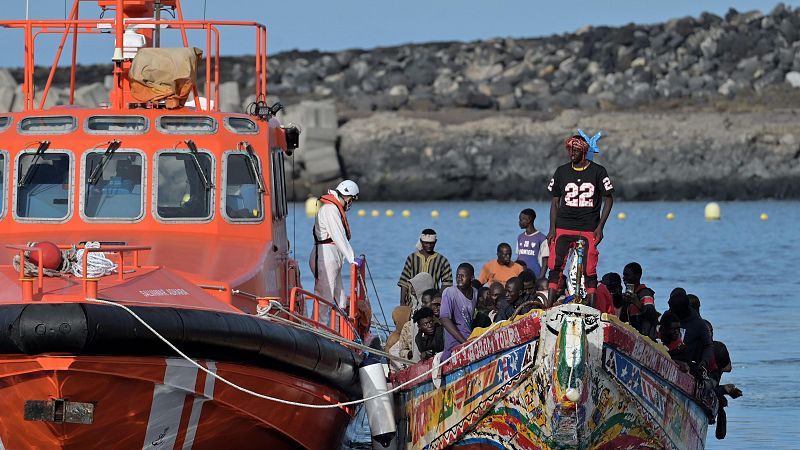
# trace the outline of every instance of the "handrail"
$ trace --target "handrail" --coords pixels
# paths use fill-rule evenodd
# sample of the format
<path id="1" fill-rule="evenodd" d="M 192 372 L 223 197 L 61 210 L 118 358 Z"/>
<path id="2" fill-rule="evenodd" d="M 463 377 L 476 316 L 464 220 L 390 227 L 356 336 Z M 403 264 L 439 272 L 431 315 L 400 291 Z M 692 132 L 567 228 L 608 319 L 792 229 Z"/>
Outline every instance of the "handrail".
<path id="1" fill-rule="evenodd" d="M 41 291 L 43 287 L 43 266 L 42 249 L 38 247 L 34 247 L 25 245 L 6 245 L 6 248 L 17 250 L 19 251 L 20 277 L 20 281 L 26 279 L 25 272 L 25 259 L 24 254 L 25 252 L 36 251 L 38 254 L 38 271 L 37 269 L 38 287 Z"/>
<path id="2" fill-rule="evenodd" d="M 289 311 L 294 319 L 299 319 L 304 322 L 338 335 L 350 340 L 354 340 L 360 337 L 356 329 L 352 320 L 335 304 L 313 293 L 306 291 L 299 287 L 295 287 L 290 291 L 289 300 Z M 312 308 L 312 317 L 310 318 L 300 312 L 299 305 L 301 301 L 303 304 L 308 300 L 312 300 L 314 304 Z M 329 326 L 321 322 L 319 313 L 321 305 L 327 305 L 330 309 Z M 298 295 L 303 296 L 298 303 Z"/>
<path id="3" fill-rule="evenodd" d="M 363 264 L 359 267 L 354 264 L 351 266 L 350 287 L 350 298 L 349 313 L 350 317 L 357 329 L 362 335 L 366 335 L 369 331 L 371 324 L 372 315 L 371 308 L 367 294 L 365 283 L 365 269 L 367 262 L 365 257 Z"/>
<path id="4" fill-rule="evenodd" d="M 26 52 L 23 86 L 24 110 L 43 109 L 52 84 L 56 66 L 61 57 L 64 45 L 69 34 L 73 34 L 73 44 L 79 34 L 96 34 L 98 25 L 106 25 L 117 34 L 131 23 L 138 25 L 153 25 L 162 29 L 178 29 L 184 37 L 184 46 L 190 46 L 185 37 L 186 30 L 205 30 L 205 85 L 207 104 L 197 101 L 196 110 L 219 111 L 220 33 L 219 27 L 253 27 L 256 35 L 255 57 L 256 61 L 255 86 L 256 97 L 260 99 L 265 97 L 267 72 L 266 61 L 266 27 L 262 24 L 252 21 L 196 20 L 182 20 L 182 13 L 178 20 L 160 20 L 144 18 L 125 18 L 121 23 L 116 19 L 78 19 L 77 1 L 68 19 L 42 20 L 0 20 L 0 28 L 13 29 L 20 29 L 24 32 Z M 61 34 L 61 38 L 43 90 L 43 94 L 38 106 L 34 102 L 36 88 L 33 82 L 35 67 L 34 57 L 36 36 L 41 32 Z M 121 83 L 117 82 L 112 94 L 114 108 L 123 109 L 127 107 L 123 99 L 124 89 Z M 114 76 L 119 77 L 125 69 L 115 63 Z M 71 80 L 70 89 L 70 103 L 74 98 L 74 84 Z M 70 80 L 74 79 L 76 69 L 73 63 L 70 74 Z M 198 97 L 197 84 L 192 89 L 196 98 Z M 117 46 L 122 38 L 117 36 Z M 75 49 L 73 48 L 73 62 L 75 58 Z M 212 98 L 215 106 L 210 108 Z"/>

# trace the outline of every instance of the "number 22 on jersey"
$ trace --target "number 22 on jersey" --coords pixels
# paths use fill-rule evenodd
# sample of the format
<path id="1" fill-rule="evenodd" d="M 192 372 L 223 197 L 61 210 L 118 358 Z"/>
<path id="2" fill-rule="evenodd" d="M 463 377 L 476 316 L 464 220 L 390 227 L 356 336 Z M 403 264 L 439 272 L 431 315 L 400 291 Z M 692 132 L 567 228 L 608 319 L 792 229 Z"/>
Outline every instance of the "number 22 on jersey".
<path id="1" fill-rule="evenodd" d="M 575 183 L 568 183 L 565 187 L 565 195 L 564 197 L 566 205 L 572 207 L 594 207 L 594 200 L 593 198 L 595 190 L 594 184 L 586 182 L 579 185 Z"/>

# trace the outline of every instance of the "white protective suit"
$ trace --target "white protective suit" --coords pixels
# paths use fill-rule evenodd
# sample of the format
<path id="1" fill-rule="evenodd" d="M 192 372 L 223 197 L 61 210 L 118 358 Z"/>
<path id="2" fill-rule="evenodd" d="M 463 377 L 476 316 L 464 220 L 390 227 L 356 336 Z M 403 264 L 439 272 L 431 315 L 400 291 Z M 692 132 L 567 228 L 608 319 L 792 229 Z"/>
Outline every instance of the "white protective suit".
<path id="1" fill-rule="evenodd" d="M 339 210 L 335 205 L 323 203 L 316 216 L 314 228 L 315 236 L 321 241 L 332 239 L 333 243 L 315 245 L 310 256 L 309 266 L 313 274 L 315 270 L 315 266 L 319 261 L 319 267 L 315 281 L 314 292 L 319 296 L 330 301 L 336 301 L 339 307 L 346 310 L 349 304 L 349 299 L 343 287 L 341 276 L 341 271 L 344 263 L 353 264 L 355 256 L 346 234 Z M 332 189 L 327 192 L 343 203 L 340 196 Z M 321 308 L 320 315 L 327 320 L 328 316 L 324 315 L 326 308 Z M 318 248 L 320 253 L 318 259 L 316 252 Z"/>

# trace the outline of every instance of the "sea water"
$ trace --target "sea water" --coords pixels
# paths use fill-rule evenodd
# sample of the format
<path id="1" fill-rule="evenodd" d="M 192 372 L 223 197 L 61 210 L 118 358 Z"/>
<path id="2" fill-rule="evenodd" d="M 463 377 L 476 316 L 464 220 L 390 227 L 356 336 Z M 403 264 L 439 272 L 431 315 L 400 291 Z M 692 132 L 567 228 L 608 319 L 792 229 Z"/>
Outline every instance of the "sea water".
<path id="1" fill-rule="evenodd" d="M 727 344 L 733 363 L 733 372 L 723 375 L 723 383 L 734 383 L 745 393 L 728 406 L 728 437 L 722 441 L 715 440 L 713 425 L 708 428 L 707 449 L 779 449 L 800 448 L 800 294 L 800 201 L 721 202 L 721 221 L 704 220 L 704 202 L 616 202 L 599 249 L 598 274 L 621 272 L 625 264 L 635 260 L 643 266 L 643 282 L 656 291 L 656 309 L 666 311 L 669 292 L 678 285 L 701 298 L 701 314 L 714 325 L 714 338 Z M 365 253 L 377 292 L 369 286 L 372 306 L 379 320 L 391 319 L 391 310 L 398 305 L 400 291 L 396 284 L 407 255 L 413 251 L 421 229 L 432 228 L 439 234 L 436 250 L 447 257 L 454 269 L 460 262 L 470 262 L 477 269 L 495 257 L 497 243 L 506 242 L 513 246 L 518 233 L 518 214 L 523 208 L 532 207 L 537 212 L 536 227 L 547 233 L 550 204 L 543 202 L 462 202 L 386 203 L 357 202 L 348 215 L 353 235 L 352 244 L 356 254 Z M 307 267 L 313 218 L 306 217 L 302 203 L 290 208 L 288 231 L 302 271 L 302 284 L 312 290 L 314 279 Z M 459 218 L 461 209 L 469 212 L 469 218 Z M 362 426 L 359 432 L 367 441 L 367 431 Z M 401 217 L 403 209 L 411 212 L 408 218 Z M 626 214 L 624 221 L 617 218 L 619 211 Z M 432 218 L 431 211 L 438 211 L 440 217 Z M 359 209 L 366 211 L 363 218 L 357 214 Z M 379 217 L 372 217 L 372 210 L 379 211 Z M 768 220 L 761 220 L 761 213 L 768 214 Z M 669 212 L 675 216 L 671 221 L 666 218 Z M 390 208 L 395 216 L 385 215 Z"/>

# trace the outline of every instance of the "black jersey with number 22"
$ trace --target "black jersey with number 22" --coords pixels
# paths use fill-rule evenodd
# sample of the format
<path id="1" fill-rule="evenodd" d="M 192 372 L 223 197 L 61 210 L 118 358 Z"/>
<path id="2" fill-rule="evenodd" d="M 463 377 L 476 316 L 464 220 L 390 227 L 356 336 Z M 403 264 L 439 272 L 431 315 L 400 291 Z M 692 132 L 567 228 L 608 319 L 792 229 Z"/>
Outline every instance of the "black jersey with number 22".
<path id="1" fill-rule="evenodd" d="M 557 168 L 548 186 L 548 190 L 553 197 L 560 197 L 560 201 L 556 224 L 557 228 L 579 231 L 594 231 L 599 223 L 603 196 L 610 196 L 615 191 L 606 170 L 603 166 L 590 161 L 588 166 L 581 170 L 575 170 L 570 162 Z"/>

